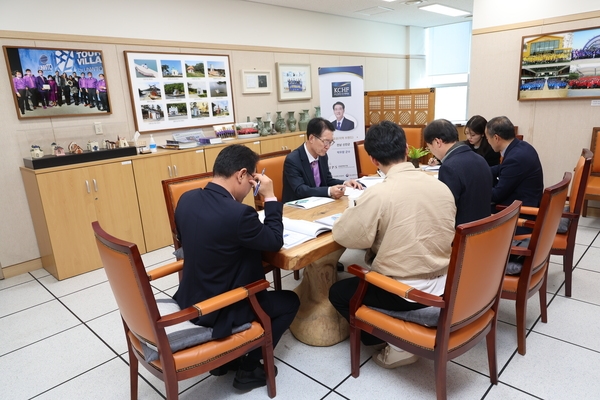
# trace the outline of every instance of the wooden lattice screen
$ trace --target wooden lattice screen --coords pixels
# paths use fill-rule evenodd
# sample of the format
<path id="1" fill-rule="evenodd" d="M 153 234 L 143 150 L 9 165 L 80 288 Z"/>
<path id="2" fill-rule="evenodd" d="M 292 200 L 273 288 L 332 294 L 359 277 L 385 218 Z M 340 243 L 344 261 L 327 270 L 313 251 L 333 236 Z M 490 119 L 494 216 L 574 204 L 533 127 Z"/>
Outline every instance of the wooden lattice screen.
<path id="1" fill-rule="evenodd" d="M 402 126 L 413 125 L 424 125 L 434 120 L 435 92 L 435 88 L 426 88 L 422 89 L 391 90 L 383 91 L 375 91 L 365 92 L 365 128 L 385 120 L 392 121 Z"/>

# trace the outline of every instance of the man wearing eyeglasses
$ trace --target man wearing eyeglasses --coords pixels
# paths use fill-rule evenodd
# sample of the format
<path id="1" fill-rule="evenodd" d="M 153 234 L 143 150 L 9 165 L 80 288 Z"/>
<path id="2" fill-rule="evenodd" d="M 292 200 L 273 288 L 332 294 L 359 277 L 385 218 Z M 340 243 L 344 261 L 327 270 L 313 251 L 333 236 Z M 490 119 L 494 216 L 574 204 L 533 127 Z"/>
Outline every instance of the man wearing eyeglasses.
<path id="1" fill-rule="evenodd" d="M 329 197 L 337 199 L 344 195 L 344 190 L 346 186 L 362 189 L 362 185 L 353 179 L 345 181 L 333 178 L 329 169 L 327 151 L 334 145 L 333 134 L 335 127 L 331 122 L 322 118 L 313 118 L 308 122 L 306 134 L 306 142 L 288 155 L 285 160 L 283 174 L 283 190 L 282 201 L 286 202 L 313 196 L 318 197 Z"/>

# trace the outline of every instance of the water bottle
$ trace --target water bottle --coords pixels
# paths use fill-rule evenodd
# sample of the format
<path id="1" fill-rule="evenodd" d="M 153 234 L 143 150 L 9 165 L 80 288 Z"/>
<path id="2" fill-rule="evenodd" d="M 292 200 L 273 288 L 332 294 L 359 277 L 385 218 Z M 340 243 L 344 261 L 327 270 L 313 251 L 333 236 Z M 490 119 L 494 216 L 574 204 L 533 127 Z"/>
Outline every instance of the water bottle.
<path id="1" fill-rule="evenodd" d="M 157 146 L 152 134 L 151 134 L 150 138 L 150 142 L 149 147 L 151 152 L 157 152 Z"/>

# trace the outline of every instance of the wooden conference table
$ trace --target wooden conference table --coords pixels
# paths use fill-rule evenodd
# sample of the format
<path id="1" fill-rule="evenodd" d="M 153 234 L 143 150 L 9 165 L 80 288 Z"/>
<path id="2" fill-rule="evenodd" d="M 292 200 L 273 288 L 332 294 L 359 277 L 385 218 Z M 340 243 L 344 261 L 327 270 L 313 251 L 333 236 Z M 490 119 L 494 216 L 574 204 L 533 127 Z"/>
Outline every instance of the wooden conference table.
<path id="1" fill-rule="evenodd" d="M 349 329 L 347 321 L 333 308 L 328 299 L 329 289 L 333 283 L 337 281 L 337 270 L 336 265 L 345 248 L 334 241 L 331 232 L 326 232 L 313 239 L 289 249 L 282 249 L 277 252 L 263 252 L 263 260 L 284 270 L 297 270 L 304 268 L 302 280 L 298 287 L 294 290 L 300 298 L 300 307 L 295 319 L 290 326 L 290 330 L 297 339 L 304 343 L 315 346 L 330 346 L 340 342 L 349 336 Z M 331 215 L 342 212 L 348 207 L 348 197 L 344 196 L 338 200 L 307 210 L 284 205 L 283 212 L 284 217 L 311 221 Z"/>

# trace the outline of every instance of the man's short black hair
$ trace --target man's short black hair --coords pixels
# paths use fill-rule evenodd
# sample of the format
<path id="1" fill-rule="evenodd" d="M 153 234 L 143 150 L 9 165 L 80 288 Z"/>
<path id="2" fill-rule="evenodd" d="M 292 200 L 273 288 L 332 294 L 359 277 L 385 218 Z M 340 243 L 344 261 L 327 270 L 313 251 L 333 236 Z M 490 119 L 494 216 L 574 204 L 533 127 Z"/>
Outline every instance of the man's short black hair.
<path id="1" fill-rule="evenodd" d="M 505 140 L 510 140 L 515 138 L 515 133 L 514 126 L 510 120 L 505 116 L 500 116 L 491 119 L 487 124 L 486 127 L 487 134 L 492 137 L 496 135 Z"/>
<path id="2" fill-rule="evenodd" d="M 327 130 L 334 131 L 335 129 L 334 125 L 329 121 L 323 118 L 317 117 L 310 120 L 307 126 L 306 135 L 307 139 L 312 135 L 316 137 L 321 137 L 323 131 Z"/>
<path id="3" fill-rule="evenodd" d="M 423 132 L 425 143 L 432 143 L 436 139 L 441 139 L 443 143 L 456 143 L 459 139 L 458 132 L 455 126 L 449 121 L 445 119 L 439 119 L 431 122 L 427 125 Z"/>
<path id="4" fill-rule="evenodd" d="M 344 103 L 340 102 L 342 101 L 337 101 L 339 102 L 334 103 L 332 108 L 335 109 L 336 104 L 337 105 L 341 105 L 344 110 L 345 110 L 345 106 Z"/>
<path id="5" fill-rule="evenodd" d="M 371 126 L 365 135 L 364 148 L 369 155 L 385 166 L 395 163 L 406 161 L 406 137 L 403 129 L 398 125 L 390 121 L 382 121 L 381 123 Z"/>
<path id="6" fill-rule="evenodd" d="M 242 168 L 246 168 L 249 174 L 254 174 L 259 157 L 257 153 L 245 146 L 236 144 L 225 147 L 220 153 L 219 153 L 215 161 L 213 169 L 213 175 L 216 177 L 229 178 Z"/>

